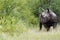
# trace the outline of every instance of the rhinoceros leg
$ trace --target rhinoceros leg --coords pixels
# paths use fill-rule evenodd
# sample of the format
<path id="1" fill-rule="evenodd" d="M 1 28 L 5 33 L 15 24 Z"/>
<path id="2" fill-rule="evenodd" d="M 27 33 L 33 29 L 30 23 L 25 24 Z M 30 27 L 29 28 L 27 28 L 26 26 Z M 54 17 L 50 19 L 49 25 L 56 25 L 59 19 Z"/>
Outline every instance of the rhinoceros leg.
<path id="1" fill-rule="evenodd" d="M 47 26 L 47 31 L 51 30 L 50 29 L 50 25 L 48 28 Z"/>
<path id="2" fill-rule="evenodd" d="M 41 22 L 39 23 L 40 29 L 41 31 L 42 28 L 42 23 Z"/>
<path id="3" fill-rule="evenodd" d="M 54 23 L 53 25 L 53 29 L 56 29 L 57 23 Z"/>
<path id="4" fill-rule="evenodd" d="M 45 30 L 49 31 L 50 30 L 50 26 L 46 24 L 46 25 L 43 26 L 47 29 Z"/>

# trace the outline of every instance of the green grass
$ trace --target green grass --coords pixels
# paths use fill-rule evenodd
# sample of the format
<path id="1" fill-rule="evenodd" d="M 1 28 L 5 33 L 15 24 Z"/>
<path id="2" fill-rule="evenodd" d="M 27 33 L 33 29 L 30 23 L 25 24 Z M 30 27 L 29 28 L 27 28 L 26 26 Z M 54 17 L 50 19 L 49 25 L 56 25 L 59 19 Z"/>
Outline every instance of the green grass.
<path id="1" fill-rule="evenodd" d="M 32 28 L 27 29 L 28 31 L 18 35 L 17 35 L 15 32 L 13 36 L 12 36 L 8 33 L 1 32 L 0 35 L 0 40 L 60 40 L 60 26 L 58 26 L 56 31 L 52 31 L 54 30 L 52 29 L 48 32 L 44 31 L 44 29 L 41 31 L 39 31 L 39 28 L 33 28 L 31 29 Z"/>

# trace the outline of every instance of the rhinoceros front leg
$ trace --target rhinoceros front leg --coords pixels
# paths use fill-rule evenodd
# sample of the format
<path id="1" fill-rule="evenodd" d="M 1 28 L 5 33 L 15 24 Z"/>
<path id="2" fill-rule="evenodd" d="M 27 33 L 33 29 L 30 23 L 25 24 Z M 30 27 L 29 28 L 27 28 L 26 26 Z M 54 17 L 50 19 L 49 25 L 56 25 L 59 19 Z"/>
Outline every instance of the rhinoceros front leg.
<path id="1" fill-rule="evenodd" d="M 50 29 L 50 25 L 48 28 L 47 26 L 47 31 L 51 30 Z"/>
<path id="2" fill-rule="evenodd" d="M 42 23 L 40 21 L 39 25 L 41 31 L 42 28 Z"/>
<path id="3" fill-rule="evenodd" d="M 44 26 L 48 32 L 50 30 L 50 26 L 47 24 L 44 25 Z"/>

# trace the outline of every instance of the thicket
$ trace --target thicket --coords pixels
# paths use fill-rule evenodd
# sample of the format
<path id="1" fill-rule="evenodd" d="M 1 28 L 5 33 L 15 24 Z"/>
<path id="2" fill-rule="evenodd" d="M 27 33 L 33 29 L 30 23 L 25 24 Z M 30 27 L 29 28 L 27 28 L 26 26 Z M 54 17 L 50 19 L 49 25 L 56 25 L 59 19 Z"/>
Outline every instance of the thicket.
<path id="1" fill-rule="evenodd" d="M 48 7 L 54 12 L 57 14 L 58 18 L 58 22 L 60 22 L 60 0 L 51 0 L 50 5 L 47 3 L 47 0 L 0 0 L 0 31 L 7 32 L 19 32 L 19 33 L 27 31 L 28 30 L 25 28 L 31 27 L 35 27 L 33 26 L 39 27 L 37 26 L 38 24 L 38 20 L 39 22 L 38 17 L 39 19 L 39 15 L 42 11 L 42 8 L 45 9 Z"/>

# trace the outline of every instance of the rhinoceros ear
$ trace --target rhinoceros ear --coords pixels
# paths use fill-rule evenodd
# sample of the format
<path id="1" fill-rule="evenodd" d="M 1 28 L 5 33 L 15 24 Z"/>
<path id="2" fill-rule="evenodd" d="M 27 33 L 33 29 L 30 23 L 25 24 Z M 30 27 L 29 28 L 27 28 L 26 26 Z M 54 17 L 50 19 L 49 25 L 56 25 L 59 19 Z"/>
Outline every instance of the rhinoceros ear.
<path id="1" fill-rule="evenodd" d="M 41 8 L 42 11 L 45 11 L 45 9 Z"/>
<path id="2" fill-rule="evenodd" d="M 47 9 L 47 13 L 50 13 L 50 9 L 48 7 Z"/>

